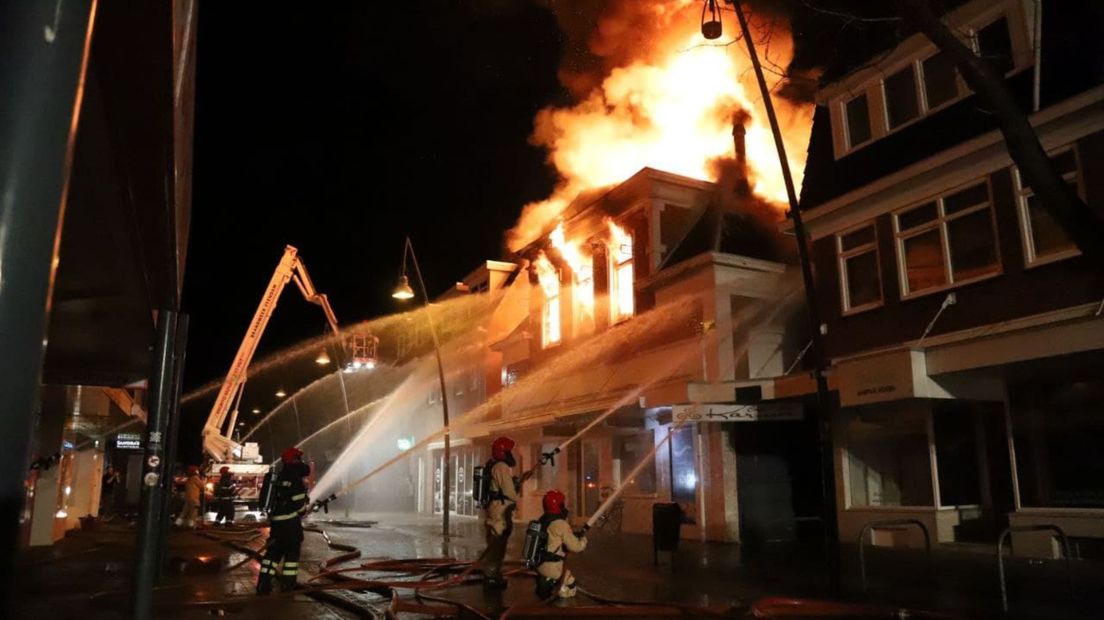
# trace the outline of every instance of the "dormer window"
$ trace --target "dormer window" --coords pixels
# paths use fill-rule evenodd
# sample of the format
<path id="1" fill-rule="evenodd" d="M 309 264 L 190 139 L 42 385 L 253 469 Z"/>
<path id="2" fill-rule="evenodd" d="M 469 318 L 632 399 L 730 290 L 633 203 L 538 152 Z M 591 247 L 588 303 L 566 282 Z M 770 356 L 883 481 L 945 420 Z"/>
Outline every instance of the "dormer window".
<path id="1" fill-rule="evenodd" d="M 952 59 L 921 34 L 916 34 L 885 54 L 883 58 L 858 70 L 822 91 L 822 96 L 830 102 L 835 152 L 837 159 L 877 141 L 959 101 L 971 93 Z M 991 63 L 1000 74 L 1005 76 L 1032 64 L 1030 25 L 1021 5 L 1013 0 L 991 1 L 957 17 L 951 27 L 974 52 Z"/>
<path id="2" fill-rule="evenodd" d="M 976 30 L 974 34 L 973 41 L 975 52 L 984 59 L 988 60 L 1001 75 L 1008 75 L 1015 67 L 1012 39 L 1007 18 L 1003 15 L 987 25 Z"/>
<path id="3" fill-rule="evenodd" d="M 870 140 L 871 136 L 870 111 L 867 95 L 863 93 L 845 103 L 848 143 L 849 148 L 854 148 Z"/>
<path id="4" fill-rule="evenodd" d="M 920 108 L 918 100 L 915 69 L 914 65 L 910 64 L 884 80 L 884 87 L 888 128 L 894 129 L 920 116 Z"/>

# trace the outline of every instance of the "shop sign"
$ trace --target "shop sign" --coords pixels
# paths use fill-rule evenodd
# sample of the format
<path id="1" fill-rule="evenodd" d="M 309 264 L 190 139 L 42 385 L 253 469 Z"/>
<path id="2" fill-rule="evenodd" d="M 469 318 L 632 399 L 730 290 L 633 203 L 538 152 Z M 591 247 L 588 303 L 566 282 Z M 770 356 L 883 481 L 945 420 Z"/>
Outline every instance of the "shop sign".
<path id="1" fill-rule="evenodd" d="M 917 396 L 915 376 L 919 375 L 926 378 L 922 368 L 923 360 L 922 353 L 905 350 L 844 362 L 838 365 L 837 369 L 840 403 L 843 407 L 898 400 Z"/>
<path id="2" fill-rule="evenodd" d="M 142 450 L 142 438 L 140 434 L 132 433 L 120 433 L 116 436 L 116 440 L 115 444 L 117 449 Z"/>
<path id="3" fill-rule="evenodd" d="M 707 403 L 697 404 L 674 405 L 672 409 L 673 420 L 677 423 L 737 422 L 772 421 L 794 421 L 803 419 L 803 408 L 801 403 L 774 403 L 745 405 L 728 403 Z"/>

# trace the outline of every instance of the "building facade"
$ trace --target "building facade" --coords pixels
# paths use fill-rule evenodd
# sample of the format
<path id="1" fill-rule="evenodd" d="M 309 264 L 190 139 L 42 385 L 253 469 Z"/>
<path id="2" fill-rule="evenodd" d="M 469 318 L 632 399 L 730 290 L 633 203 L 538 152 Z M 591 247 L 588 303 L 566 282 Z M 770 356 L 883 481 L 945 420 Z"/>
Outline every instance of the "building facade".
<path id="1" fill-rule="evenodd" d="M 1072 538 L 1075 555 L 1099 555 L 1104 539 L 1104 459 L 1098 447 L 1104 438 L 1104 281 L 1020 175 L 985 101 L 970 91 L 954 65 L 922 35 L 913 35 L 891 50 L 872 50 L 868 60 L 830 75 L 820 89 L 801 202 L 810 234 L 831 373 L 840 404 L 832 422 L 840 538 L 853 542 L 865 524 L 884 519 L 915 518 L 925 523 L 937 542 L 993 542 L 1008 525 L 1057 524 Z M 1054 7 L 1039 28 L 1033 3 L 1014 0 L 972 0 L 945 16 L 945 21 L 1000 71 L 1061 176 L 1096 211 L 1104 204 L 1104 70 L 1083 60 L 1096 57 L 1100 21 L 1088 7 Z M 1014 534 L 1013 547 L 1017 554 L 1054 556 L 1059 546 L 1049 533 Z M 876 544 L 915 545 L 919 533 L 875 529 Z"/>

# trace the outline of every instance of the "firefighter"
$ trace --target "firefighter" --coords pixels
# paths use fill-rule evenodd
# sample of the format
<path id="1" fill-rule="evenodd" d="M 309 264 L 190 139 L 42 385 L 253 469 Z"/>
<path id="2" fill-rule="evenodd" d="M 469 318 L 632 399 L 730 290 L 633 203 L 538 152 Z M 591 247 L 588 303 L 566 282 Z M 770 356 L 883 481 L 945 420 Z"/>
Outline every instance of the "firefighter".
<path id="1" fill-rule="evenodd" d="M 502 578 L 502 566 L 508 542 L 513 529 L 513 516 L 520 489 L 519 480 L 512 475 L 512 468 L 517 464 L 512 452 L 515 442 L 508 437 L 500 437 L 492 443 L 492 458 L 485 467 L 489 480 L 488 496 L 485 500 L 485 525 L 487 546 L 483 558 L 484 587 L 503 590 L 506 586 L 506 580 Z"/>
<path id="2" fill-rule="evenodd" d="M 256 592 L 263 595 L 271 593 L 273 577 L 279 574 L 281 589 L 285 591 L 296 588 L 301 544 L 304 538 L 301 518 L 309 508 L 307 490 L 303 479 L 309 474 L 309 466 L 303 462 L 303 452 L 295 447 L 288 447 L 281 455 L 282 468 L 273 483 L 274 487 L 269 513 L 270 533 L 265 554 L 262 560 Z"/>
<path id="3" fill-rule="evenodd" d="M 564 560 L 568 552 L 575 553 L 581 552 L 588 546 L 584 531 L 573 531 L 567 519 L 568 511 L 564 494 L 558 490 L 551 490 L 546 493 L 542 501 L 544 513 L 540 520 L 545 542 L 544 549 L 539 549 L 540 555 L 536 569 L 538 574 L 536 592 L 541 601 L 554 597 L 569 598 L 576 596 L 576 586 L 574 576 L 564 567 Z"/>
<path id="4" fill-rule="evenodd" d="M 200 505 L 204 492 L 204 483 L 199 474 L 199 468 L 195 465 L 189 465 L 186 470 L 187 476 L 184 486 L 184 500 L 183 507 L 176 521 L 178 527 L 194 528 L 196 524 L 196 519 L 200 517 Z"/>
<path id="5" fill-rule="evenodd" d="M 220 470 L 220 478 L 214 490 L 215 504 L 217 513 L 215 519 L 215 524 L 220 524 L 224 519 L 227 525 L 233 525 L 235 511 L 234 502 L 237 492 L 228 466 L 222 466 Z"/>

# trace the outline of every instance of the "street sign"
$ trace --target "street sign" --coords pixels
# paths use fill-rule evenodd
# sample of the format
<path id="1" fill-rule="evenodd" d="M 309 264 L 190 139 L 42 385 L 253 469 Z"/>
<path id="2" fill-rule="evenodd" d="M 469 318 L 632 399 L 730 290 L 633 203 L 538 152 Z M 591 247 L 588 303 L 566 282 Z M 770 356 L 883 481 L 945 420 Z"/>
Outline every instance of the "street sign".
<path id="1" fill-rule="evenodd" d="M 748 405 L 728 403 L 705 403 L 697 405 L 693 404 L 673 405 L 673 418 L 676 423 L 734 422 L 777 421 L 791 421 L 803 419 L 803 408 L 801 403 L 763 403 Z"/>

